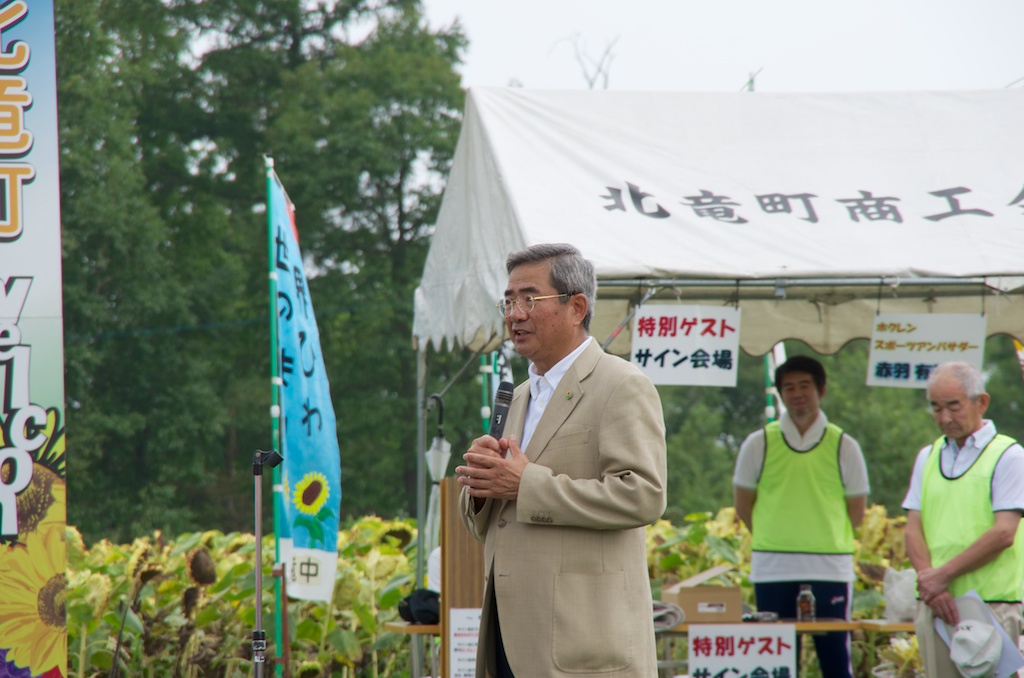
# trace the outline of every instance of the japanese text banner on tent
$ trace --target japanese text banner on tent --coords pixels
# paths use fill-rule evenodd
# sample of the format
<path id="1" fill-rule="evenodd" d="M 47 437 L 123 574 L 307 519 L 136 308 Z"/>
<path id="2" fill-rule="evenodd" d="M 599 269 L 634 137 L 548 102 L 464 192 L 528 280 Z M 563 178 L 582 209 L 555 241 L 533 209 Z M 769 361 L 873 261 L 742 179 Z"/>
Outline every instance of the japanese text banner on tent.
<path id="1" fill-rule="evenodd" d="M 293 209 L 276 176 L 270 185 L 268 198 L 273 237 L 272 243 L 277 279 L 277 333 L 279 353 L 281 420 L 283 507 L 276 529 L 282 558 L 288 573 L 288 595 L 297 598 L 326 601 L 331 599 L 337 566 L 337 539 L 341 492 L 339 447 L 337 440 L 336 422 L 315 319 L 298 242 Z"/>

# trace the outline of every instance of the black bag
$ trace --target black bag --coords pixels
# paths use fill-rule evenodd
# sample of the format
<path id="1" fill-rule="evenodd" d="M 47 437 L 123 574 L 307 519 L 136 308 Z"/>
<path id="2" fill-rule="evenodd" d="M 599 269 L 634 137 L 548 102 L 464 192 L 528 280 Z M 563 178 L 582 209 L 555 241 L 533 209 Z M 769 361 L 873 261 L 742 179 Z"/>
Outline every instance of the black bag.
<path id="1" fill-rule="evenodd" d="M 439 620 L 439 593 L 428 589 L 416 589 L 411 594 L 400 601 L 398 605 L 398 612 L 402 619 L 411 623 L 424 624 L 437 624 Z"/>

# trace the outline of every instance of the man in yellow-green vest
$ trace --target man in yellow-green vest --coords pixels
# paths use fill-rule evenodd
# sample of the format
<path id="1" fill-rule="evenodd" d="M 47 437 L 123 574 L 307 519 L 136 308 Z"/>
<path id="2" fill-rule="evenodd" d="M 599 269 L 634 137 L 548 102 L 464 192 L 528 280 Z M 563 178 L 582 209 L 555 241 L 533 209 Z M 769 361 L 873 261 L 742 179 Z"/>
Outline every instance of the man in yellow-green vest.
<path id="1" fill-rule="evenodd" d="M 919 601 L 915 627 L 928 678 L 960 678 L 961 674 L 950 657 L 950 649 L 933 628 L 936 616 L 953 628 L 961 621 L 954 599 L 973 589 L 982 598 L 1015 644 L 1021 633 L 1021 603 L 1024 586 L 1024 537 L 1021 533 L 1021 516 L 1024 511 L 1024 450 L 1014 439 L 998 434 L 992 421 L 983 418 L 990 401 L 980 372 L 967 363 L 944 363 L 933 369 L 926 386 L 932 414 L 943 435 L 918 453 L 903 508 L 908 511 L 906 533 L 908 557 L 917 572 Z"/>
<path id="2" fill-rule="evenodd" d="M 819 405 L 826 392 L 826 373 L 820 362 L 807 356 L 795 356 L 776 368 L 775 383 L 785 409 L 778 421 L 750 434 L 740 448 L 733 480 L 736 512 L 753 534 L 750 580 L 754 585 L 758 611 L 774 611 L 782 618 L 796 618 L 796 600 L 802 585 L 809 585 L 815 599 L 816 617 L 850 619 L 852 594 L 854 541 L 853 530 L 863 518 L 869 487 L 866 467 L 859 443 L 826 418 Z M 849 678 L 852 674 L 849 633 L 835 632 L 815 635 L 814 640 L 823 678 Z"/>

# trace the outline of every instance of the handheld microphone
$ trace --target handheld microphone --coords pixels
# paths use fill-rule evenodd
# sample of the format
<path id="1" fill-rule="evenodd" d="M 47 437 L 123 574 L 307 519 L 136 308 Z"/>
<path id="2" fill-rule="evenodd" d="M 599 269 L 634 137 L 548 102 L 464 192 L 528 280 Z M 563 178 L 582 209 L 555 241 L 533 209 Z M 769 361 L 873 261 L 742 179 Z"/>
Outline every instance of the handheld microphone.
<path id="1" fill-rule="evenodd" d="M 514 384 L 506 381 L 500 383 L 496 393 L 493 412 L 489 431 L 489 435 L 497 439 L 501 439 L 514 393 Z"/>

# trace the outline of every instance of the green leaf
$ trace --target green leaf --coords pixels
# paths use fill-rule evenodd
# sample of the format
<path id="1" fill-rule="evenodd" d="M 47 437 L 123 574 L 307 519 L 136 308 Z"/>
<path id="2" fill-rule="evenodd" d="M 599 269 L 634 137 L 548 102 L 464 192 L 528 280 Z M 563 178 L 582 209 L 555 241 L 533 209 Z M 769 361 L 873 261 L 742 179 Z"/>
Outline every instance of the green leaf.
<path id="1" fill-rule="evenodd" d="M 183 535 L 179 539 L 171 553 L 173 555 L 179 554 L 189 551 L 197 546 L 202 542 L 203 534 L 199 532 Z"/>
<path id="2" fill-rule="evenodd" d="M 705 542 L 708 546 L 713 554 L 719 558 L 733 564 L 739 564 L 739 555 L 733 545 L 721 538 L 710 534 L 705 537 Z"/>
<path id="3" fill-rule="evenodd" d="M 315 619 L 307 618 L 300 621 L 296 627 L 295 634 L 296 639 L 302 639 L 310 641 L 318 645 L 323 635 L 322 627 Z"/>
<path id="4" fill-rule="evenodd" d="M 145 629 L 142 621 L 133 609 L 128 608 L 127 613 L 124 618 L 124 625 L 125 631 L 134 635 L 141 635 Z M 121 614 L 125 614 L 123 610 Z"/>
<path id="5" fill-rule="evenodd" d="M 327 638 L 328 647 L 334 652 L 343 656 L 352 662 L 360 660 L 362 656 L 362 651 L 359 640 L 356 633 L 350 630 L 335 629 L 328 633 Z"/>
<path id="6" fill-rule="evenodd" d="M 197 628 L 206 628 L 218 621 L 222 620 L 222 612 L 215 607 L 211 606 L 207 606 L 197 610 L 195 617 L 195 623 Z"/>
<path id="7" fill-rule="evenodd" d="M 670 552 L 661 558 L 659 562 L 659 567 L 663 570 L 674 570 L 682 567 L 685 562 L 681 554 L 677 552 Z"/>
<path id="8" fill-rule="evenodd" d="M 361 626 L 370 634 L 375 634 L 377 630 L 377 620 L 371 608 L 363 602 L 356 602 L 353 606 L 353 611 L 359 620 Z"/>
<path id="9" fill-rule="evenodd" d="M 882 592 L 877 589 L 872 589 L 868 590 L 854 590 L 852 611 L 854 618 L 873 617 L 877 617 L 884 606 L 884 596 Z"/>
<path id="10" fill-rule="evenodd" d="M 384 588 L 378 598 L 378 607 L 383 610 L 395 608 L 402 599 L 406 595 L 402 589 L 398 588 Z"/>

